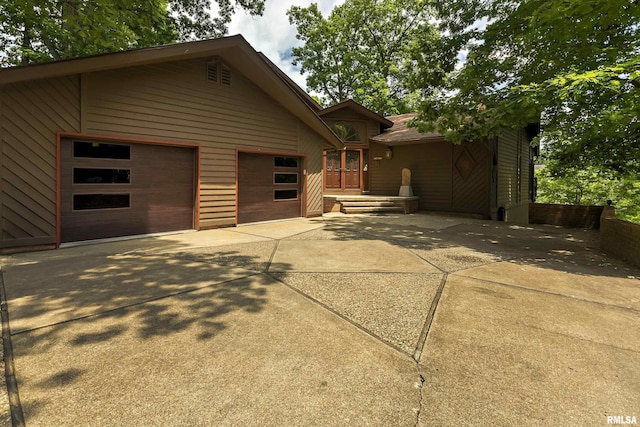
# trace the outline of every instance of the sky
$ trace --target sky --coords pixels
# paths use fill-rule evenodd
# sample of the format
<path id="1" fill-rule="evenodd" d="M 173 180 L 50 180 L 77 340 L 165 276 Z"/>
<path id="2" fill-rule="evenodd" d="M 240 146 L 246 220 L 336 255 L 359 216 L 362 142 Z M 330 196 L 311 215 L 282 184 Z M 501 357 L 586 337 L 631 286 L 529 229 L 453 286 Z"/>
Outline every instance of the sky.
<path id="1" fill-rule="evenodd" d="M 237 11 L 228 27 L 228 35 L 240 34 L 258 51 L 263 53 L 302 88 L 306 90 L 305 77 L 300 74 L 299 67 L 293 67 L 291 53 L 291 47 L 303 45 L 300 41 L 296 39 L 296 27 L 290 24 L 286 12 L 291 6 L 298 6 L 307 7 L 313 2 L 317 3 L 325 18 L 336 5 L 342 4 L 345 0 L 266 0 L 263 16 L 255 17 L 251 16 L 242 11 Z"/>

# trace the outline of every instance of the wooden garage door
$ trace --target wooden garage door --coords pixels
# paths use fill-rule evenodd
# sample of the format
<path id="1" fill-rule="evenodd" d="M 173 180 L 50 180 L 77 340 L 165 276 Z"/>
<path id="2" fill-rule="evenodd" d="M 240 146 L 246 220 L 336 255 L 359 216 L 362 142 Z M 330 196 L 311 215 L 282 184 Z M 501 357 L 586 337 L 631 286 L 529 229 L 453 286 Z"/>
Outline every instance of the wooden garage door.
<path id="1" fill-rule="evenodd" d="M 238 158 L 238 222 L 243 223 L 299 217 L 303 215 L 302 206 L 303 197 L 302 186 L 303 179 L 302 170 L 302 158 L 293 156 L 281 156 L 247 153 L 239 153 Z"/>
<path id="2" fill-rule="evenodd" d="M 107 143 L 82 140 L 63 140 L 61 147 L 61 242 L 67 242 L 188 229 L 194 228 L 195 173 L 195 150 L 191 148 L 139 144 Z"/>

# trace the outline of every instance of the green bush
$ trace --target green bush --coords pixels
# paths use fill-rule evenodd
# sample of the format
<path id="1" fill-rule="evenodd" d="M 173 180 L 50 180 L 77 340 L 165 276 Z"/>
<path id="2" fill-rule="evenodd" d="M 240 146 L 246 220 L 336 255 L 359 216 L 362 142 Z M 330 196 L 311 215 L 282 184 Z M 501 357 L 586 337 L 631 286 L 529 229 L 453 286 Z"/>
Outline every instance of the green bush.
<path id="1" fill-rule="evenodd" d="M 596 171 L 589 169 L 567 171 L 561 176 L 553 176 L 546 167 L 536 172 L 537 184 L 538 191 L 536 201 L 540 203 L 551 203 L 581 205 L 607 205 L 607 200 L 611 200 L 618 218 L 632 222 L 640 223 L 640 179 L 633 177 L 617 178 L 604 176 Z"/>

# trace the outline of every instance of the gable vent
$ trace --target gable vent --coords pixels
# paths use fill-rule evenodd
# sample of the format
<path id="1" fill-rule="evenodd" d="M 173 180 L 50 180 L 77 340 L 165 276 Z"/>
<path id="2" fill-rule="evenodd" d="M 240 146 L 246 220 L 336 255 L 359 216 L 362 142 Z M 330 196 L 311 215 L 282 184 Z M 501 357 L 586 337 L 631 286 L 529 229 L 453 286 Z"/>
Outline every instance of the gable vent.
<path id="1" fill-rule="evenodd" d="M 221 79 L 221 83 L 226 86 L 231 86 L 231 69 L 225 64 L 221 64 L 221 74 L 220 72 Z"/>
<path id="2" fill-rule="evenodd" d="M 219 72 L 219 62 L 216 60 L 212 60 L 207 63 L 207 80 L 217 83 L 219 82 L 220 73 Z"/>

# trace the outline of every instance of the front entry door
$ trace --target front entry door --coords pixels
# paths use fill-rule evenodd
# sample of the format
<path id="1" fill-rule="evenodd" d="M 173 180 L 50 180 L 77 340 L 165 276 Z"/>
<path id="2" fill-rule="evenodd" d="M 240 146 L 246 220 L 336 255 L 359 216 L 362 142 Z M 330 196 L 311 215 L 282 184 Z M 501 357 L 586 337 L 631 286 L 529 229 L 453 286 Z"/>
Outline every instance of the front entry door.
<path id="1" fill-rule="evenodd" d="M 360 189 L 360 151 L 353 151 L 349 150 L 345 152 L 345 165 L 344 172 L 345 184 L 345 188 L 350 189 Z"/>
<path id="2" fill-rule="evenodd" d="M 340 151 L 335 150 L 326 152 L 325 177 L 326 188 L 334 188 L 341 189 L 341 158 L 342 152 Z"/>

